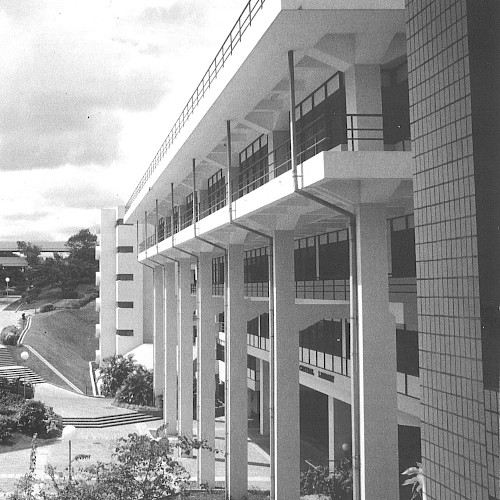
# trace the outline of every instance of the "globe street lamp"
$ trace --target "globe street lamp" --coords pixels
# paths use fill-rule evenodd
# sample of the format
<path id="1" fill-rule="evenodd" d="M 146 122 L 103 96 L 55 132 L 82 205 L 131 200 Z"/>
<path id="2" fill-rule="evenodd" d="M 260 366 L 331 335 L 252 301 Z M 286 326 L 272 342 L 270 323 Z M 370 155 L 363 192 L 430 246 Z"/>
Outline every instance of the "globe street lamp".
<path id="1" fill-rule="evenodd" d="M 71 483 L 72 475 L 72 457 L 71 446 L 72 440 L 76 439 L 77 431 L 76 427 L 72 425 L 68 425 L 63 428 L 62 436 L 63 440 L 68 441 L 69 459 L 68 465 L 69 467 L 69 480 Z"/>
<path id="2" fill-rule="evenodd" d="M 5 278 L 6 284 L 6 291 L 7 297 L 8 299 L 9 287 L 10 278 L 8 277 Z"/>
<path id="3" fill-rule="evenodd" d="M 27 361 L 29 358 L 29 353 L 26 351 L 22 351 L 24 352 L 21 352 L 20 356 L 23 361 Z M 27 376 L 23 377 L 23 391 L 24 399 L 26 399 L 26 377 Z"/>

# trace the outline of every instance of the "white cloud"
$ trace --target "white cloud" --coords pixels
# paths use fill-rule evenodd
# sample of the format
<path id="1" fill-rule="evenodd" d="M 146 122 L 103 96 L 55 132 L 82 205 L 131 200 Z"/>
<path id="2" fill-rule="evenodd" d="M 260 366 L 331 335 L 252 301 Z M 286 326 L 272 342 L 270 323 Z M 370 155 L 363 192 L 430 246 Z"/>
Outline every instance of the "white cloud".
<path id="1" fill-rule="evenodd" d="M 125 203 L 227 34 L 246 2 L 242 0 L 154 0 L 107 2 L 100 0 L 47 0 L 40 2 L 21 0 L 0 0 L 0 87 L 2 91 L 0 104 L 0 240 L 65 240 L 80 229 L 98 225 L 100 208 Z"/>

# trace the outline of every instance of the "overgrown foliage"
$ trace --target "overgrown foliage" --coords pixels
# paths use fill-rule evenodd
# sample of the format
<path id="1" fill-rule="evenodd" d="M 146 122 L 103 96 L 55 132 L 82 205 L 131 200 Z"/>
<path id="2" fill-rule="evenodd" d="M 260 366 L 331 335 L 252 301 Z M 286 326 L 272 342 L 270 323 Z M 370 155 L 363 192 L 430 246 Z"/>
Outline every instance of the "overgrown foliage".
<path id="1" fill-rule="evenodd" d="M 348 500 L 352 499 L 352 467 L 349 460 L 342 460 L 331 473 L 327 467 L 319 466 L 315 467 L 311 466 L 308 471 L 301 474 L 300 490 L 302 494 L 320 494 L 329 495 L 332 500 Z"/>
<path id="2" fill-rule="evenodd" d="M 14 325 L 10 325 L 3 328 L 0 334 L 0 342 L 4 345 L 10 345 L 14 346 L 18 344 L 17 343 L 19 337 L 20 331 L 18 327 Z"/>
<path id="3" fill-rule="evenodd" d="M 136 369 L 137 363 L 134 361 L 133 356 L 129 356 L 125 357 L 121 355 L 114 355 L 103 360 L 105 365 L 101 370 L 99 378 L 102 383 L 102 395 L 110 397 L 114 397 L 126 378 Z"/>
<path id="4" fill-rule="evenodd" d="M 125 438 L 120 438 L 114 452 L 112 461 L 98 463 L 73 470 L 72 480 L 65 474 L 61 474 L 50 465 L 47 469 L 50 481 L 38 484 L 39 493 L 35 494 L 33 486 L 34 478 L 28 474 L 18 485 L 17 491 L 10 496 L 10 500 L 51 500 L 156 500 L 172 498 L 177 492 L 181 491 L 188 485 L 189 475 L 181 464 L 173 459 L 173 449 L 167 438 L 153 439 L 146 435 L 130 434 Z"/>
<path id="5" fill-rule="evenodd" d="M 154 406 L 153 379 L 153 371 L 145 369 L 142 365 L 137 365 L 135 369 L 125 379 L 117 391 L 115 397 L 116 401 L 131 404 L 143 406 Z"/>
<path id="6" fill-rule="evenodd" d="M 420 499 L 424 497 L 425 485 L 425 477 L 423 468 L 422 464 L 417 462 L 416 467 L 411 467 L 402 472 L 402 475 L 411 476 L 403 482 L 403 486 L 412 486 L 412 493 L 411 500 L 416 500 Z"/>
<path id="7" fill-rule="evenodd" d="M 74 291 L 77 286 L 82 283 L 92 283 L 95 278 L 95 273 L 99 267 L 95 257 L 95 249 L 97 237 L 87 229 L 82 229 L 76 234 L 70 237 L 66 244 L 68 248 L 68 256 L 64 257 L 56 253 L 53 258 L 42 259 L 40 248 L 28 242 L 18 241 L 18 251 L 27 259 L 28 267 L 24 273 L 11 277 L 11 285 L 16 287 L 18 291 L 23 292 L 23 296 L 28 303 L 35 300 L 41 288 L 48 286 L 61 286 L 62 290 L 67 293 Z"/>

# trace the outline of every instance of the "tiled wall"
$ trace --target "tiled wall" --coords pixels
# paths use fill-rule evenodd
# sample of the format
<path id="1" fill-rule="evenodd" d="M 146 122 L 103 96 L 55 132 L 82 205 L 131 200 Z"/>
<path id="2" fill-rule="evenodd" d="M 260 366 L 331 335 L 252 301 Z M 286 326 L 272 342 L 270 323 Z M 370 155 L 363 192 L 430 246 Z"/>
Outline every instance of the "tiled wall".
<path id="1" fill-rule="evenodd" d="M 407 36 L 411 127 L 415 162 L 414 185 L 421 388 L 422 392 L 422 452 L 427 481 L 428 498 L 437 500 L 481 498 L 499 498 L 498 477 L 500 470 L 498 459 L 498 392 L 484 389 L 483 380 L 480 292 L 479 283 L 478 238 L 476 215 L 476 168 L 473 135 L 467 6 L 467 0 L 407 0 Z"/>

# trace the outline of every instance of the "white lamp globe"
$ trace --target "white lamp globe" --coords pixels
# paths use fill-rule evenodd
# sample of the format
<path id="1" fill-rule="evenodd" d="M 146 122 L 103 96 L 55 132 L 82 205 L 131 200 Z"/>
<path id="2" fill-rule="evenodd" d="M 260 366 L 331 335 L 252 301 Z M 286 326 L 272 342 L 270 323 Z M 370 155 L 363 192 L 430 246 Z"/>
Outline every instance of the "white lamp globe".
<path id="1" fill-rule="evenodd" d="M 25 361 L 29 359 L 29 353 L 27 351 L 23 351 L 20 355 L 21 359 Z"/>
<path id="2" fill-rule="evenodd" d="M 75 439 L 77 432 L 77 430 L 75 426 L 71 425 L 68 425 L 63 428 L 62 437 L 62 439 L 67 441 L 71 441 Z"/>

